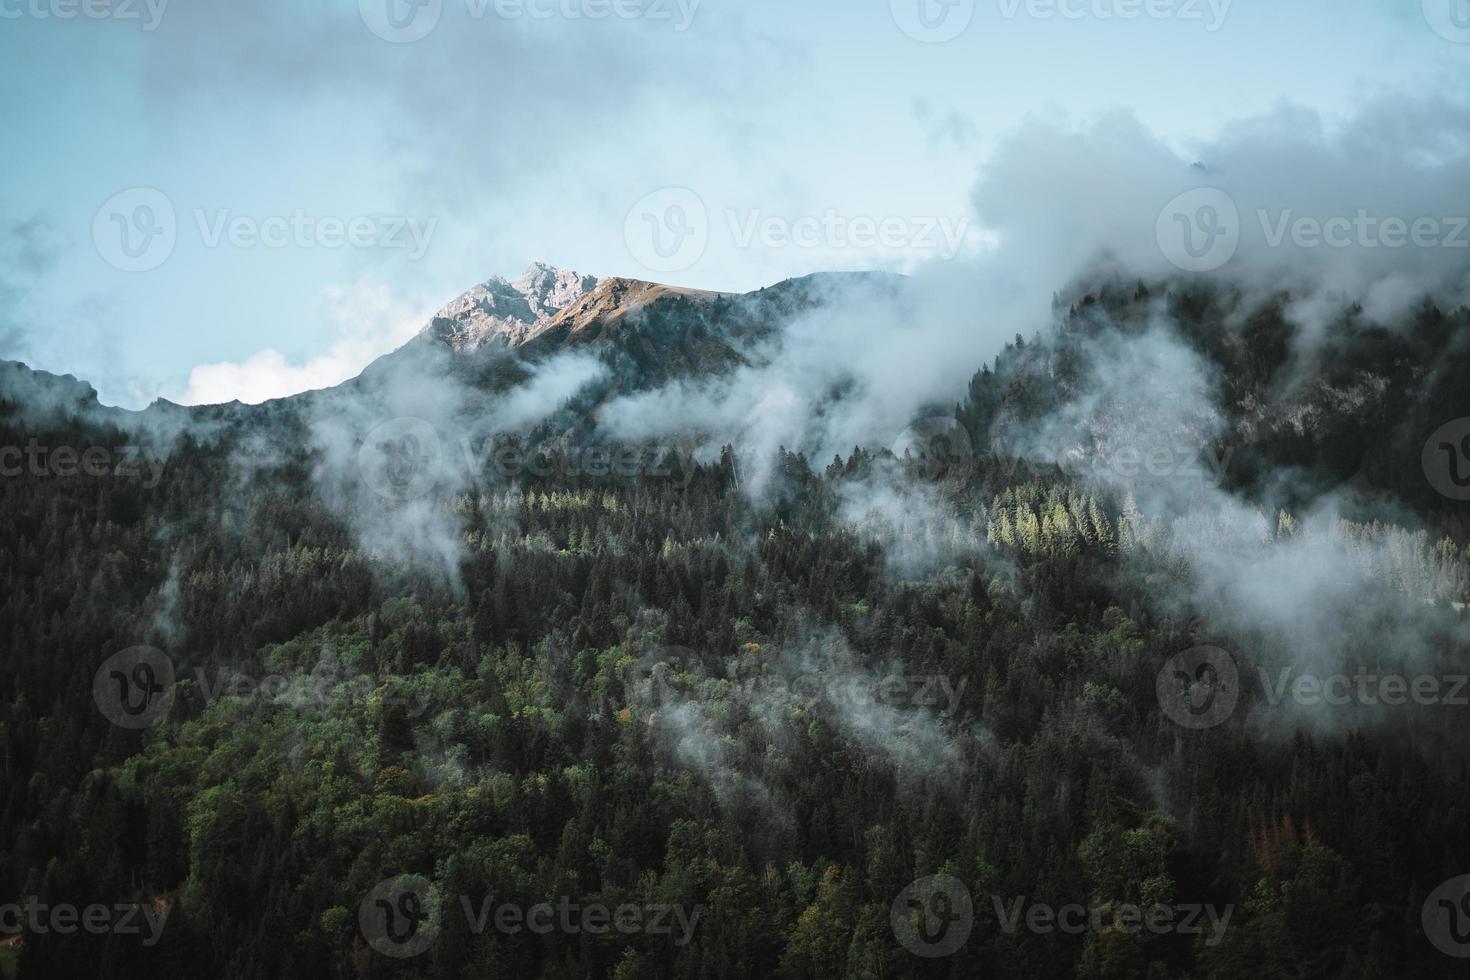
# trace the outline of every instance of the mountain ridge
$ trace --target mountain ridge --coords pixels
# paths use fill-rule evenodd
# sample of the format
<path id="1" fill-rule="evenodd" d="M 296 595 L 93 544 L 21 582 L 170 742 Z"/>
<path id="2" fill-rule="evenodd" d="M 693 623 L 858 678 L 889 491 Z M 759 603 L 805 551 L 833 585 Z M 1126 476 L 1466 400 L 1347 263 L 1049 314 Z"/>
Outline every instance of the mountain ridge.
<path id="1" fill-rule="evenodd" d="M 226 422 L 293 410 L 335 393 L 352 393 L 392 376 L 398 367 L 415 366 L 429 376 L 441 371 L 495 390 L 524 379 L 528 365 L 566 349 L 594 353 L 609 360 L 620 379 L 619 388 L 662 383 L 677 375 L 721 371 L 749 361 L 749 345 L 773 334 L 788 318 L 821 305 L 842 292 L 866 284 L 895 288 L 904 278 L 890 273 L 822 272 L 786 279 L 747 293 L 721 292 L 618 276 L 596 277 L 535 260 L 518 277 L 490 276 L 445 303 L 411 340 L 371 361 L 360 373 L 333 386 L 297 392 L 257 403 L 225 402 L 186 406 L 160 397 L 141 410 L 103 404 L 91 383 L 69 374 L 56 374 L 16 361 L 0 360 L 4 388 L 0 398 L 15 396 L 31 408 L 71 410 L 123 425 L 166 419 L 177 425 L 193 421 Z"/>

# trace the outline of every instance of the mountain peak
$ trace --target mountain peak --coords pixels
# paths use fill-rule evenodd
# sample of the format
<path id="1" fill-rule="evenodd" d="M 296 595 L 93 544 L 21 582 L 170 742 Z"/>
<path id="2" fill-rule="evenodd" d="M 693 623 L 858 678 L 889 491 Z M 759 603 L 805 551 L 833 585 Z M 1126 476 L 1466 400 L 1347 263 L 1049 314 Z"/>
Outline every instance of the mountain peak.
<path id="1" fill-rule="evenodd" d="M 545 277 L 566 276 L 576 276 L 577 274 L 568 270 L 537 260 L 531 262 L 516 281 L 527 281 Z"/>
<path id="2" fill-rule="evenodd" d="M 548 318 L 594 289 L 599 281 L 596 277 L 583 275 L 573 271 L 559 268 L 538 261 L 532 263 L 519 278 L 509 284 L 511 288 L 525 296 L 533 310 L 537 312 L 540 318 Z"/>
<path id="3" fill-rule="evenodd" d="M 443 343 L 457 351 L 473 351 L 489 344 L 515 346 L 566 307 L 597 287 L 598 279 L 539 262 L 534 262 L 514 281 L 494 276 L 455 298 L 437 312 L 420 336 Z"/>

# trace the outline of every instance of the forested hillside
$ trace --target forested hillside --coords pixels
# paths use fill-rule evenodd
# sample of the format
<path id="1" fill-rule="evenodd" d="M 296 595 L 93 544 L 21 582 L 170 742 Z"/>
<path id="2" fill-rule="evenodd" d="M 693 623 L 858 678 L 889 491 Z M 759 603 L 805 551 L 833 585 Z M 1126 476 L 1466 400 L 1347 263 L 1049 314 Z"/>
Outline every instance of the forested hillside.
<path id="1" fill-rule="evenodd" d="M 1455 679 L 1469 672 L 1470 539 L 1462 508 L 1425 481 L 1420 449 L 1437 426 L 1470 412 L 1470 313 L 1425 306 L 1404 326 L 1372 326 L 1350 311 L 1306 347 L 1277 304 L 1176 284 L 1127 284 L 1059 297 L 1056 327 L 1009 346 L 897 456 L 880 442 L 820 460 L 791 445 L 764 462 L 742 445 L 640 446 L 642 464 L 624 473 L 566 465 L 567 441 L 534 429 L 522 449 L 548 452 L 547 465 L 491 474 L 407 499 L 355 494 L 347 511 L 316 428 L 278 404 L 147 443 L 158 471 L 23 475 L 0 479 L 4 660 L 0 681 L 0 900 L 148 907 L 162 924 L 141 934 L 27 930 L 11 961 L 21 977 L 1082 977 L 1463 977 L 1466 968 L 1426 938 L 1420 912 L 1431 891 L 1470 868 L 1466 706 L 1282 699 L 1281 672 Z M 101 447 L 119 459 L 138 432 L 100 412 L 35 406 L 12 391 L 2 404 L 0 446 Z M 1181 651 L 1226 650 L 1237 671 L 1233 710 L 1209 726 L 1182 723 L 1164 688 Z M 109 658 L 140 646 L 162 653 L 174 675 L 144 716 L 108 716 Z M 943 956 L 902 895 L 935 874 L 960 882 L 973 905 L 961 946 Z M 540 905 L 639 909 L 633 928 L 528 928 L 483 910 Z M 370 927 L 385 881 L 427 881 L 426 911 L 393 891 L 383 908 L 414 911 L 412 940 Z M 1197 924 L 1141 929 L 1116 915 L 1123 907 L 1206 908 Z M 1073 930 L 1026 918 L 1031 905 L 1087 909 L 1087 926 Z M 628 388 L 654 342 L 637 321 L 617 389 Z M 663 320 L 658 331 L 707 353 L 715 342 Z M 117 676 L 152 685 L 132 659 Z M 586 418 L 564 430 L 597 439 Z"/>

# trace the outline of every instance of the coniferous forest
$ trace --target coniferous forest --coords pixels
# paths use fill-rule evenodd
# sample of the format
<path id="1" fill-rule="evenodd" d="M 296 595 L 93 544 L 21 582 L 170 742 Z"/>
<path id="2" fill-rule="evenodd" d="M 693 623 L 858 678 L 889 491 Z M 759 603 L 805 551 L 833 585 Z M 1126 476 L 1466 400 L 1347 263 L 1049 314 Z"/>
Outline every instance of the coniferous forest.
<path id="1" fill-rule="evenodd" d="M 1470 0 L 0 0 L 0 980 L 1470 980 Z"/>
<path id="2" fill-rule="evenodd" d="M 1283 295 L 1260 299 L 1187 279 L 1145 283 L 1106 277 L 1056 298 L 1054 322 L 979 365 L 960 404 L 935 403 L 910 438 L 811 459 L 801 447 L 604 438 L 591 418 L 654 371 L 701 370 L 742 328 L 779 327 L 802 304 L 781 291 L 712 306 L 677 298 L 573 336 L 607 371 L 495 446 L 497 461 L 465 479 L 415 469 L 428 444 L 398 433 L 382 448 L 363 419 L 424 418 L 456 455 L 456 437 L 549 358 L 496 350 L 379 365 L 343 388 L 249 408 L 106 410 L 78 383 L 5 364 L 0 445 L 46 447 L 52 462 L 1 479 L 0 897 L 15 908 L 0 959 L 6 977 L 777 977 L 1382 978 L 1463 976 L 1470 786 L 1466 765 L 1470 525 L 1434 475 L 1435 430 L 1470 411 L 1470 311 L 1424 303 L 1391 327 L 1344 308 L 1304 356 Z M 138 464 L 86 472 L 57 446 Z M 427 397 L 448 378 L 473 397 L 448 409 Z"/>

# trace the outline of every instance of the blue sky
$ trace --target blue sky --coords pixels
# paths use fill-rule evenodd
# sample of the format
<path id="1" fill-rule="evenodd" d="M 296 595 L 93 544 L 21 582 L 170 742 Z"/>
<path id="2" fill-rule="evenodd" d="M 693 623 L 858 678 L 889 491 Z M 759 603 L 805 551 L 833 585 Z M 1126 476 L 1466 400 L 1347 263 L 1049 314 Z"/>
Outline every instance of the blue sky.
<path id="1" fill-rule="evenodd" d="M 445 300 L 492 274 L 514 275 L 535 259 L 597 275 L 622 275 L 739 291 L 824 268 L 900 269 L 1006 246 L 974 211 L 972 193 L 995 149 L 1028 118 L 1077 125 L 1121 109 L 1183 154 L 1231 122 L 1291 103 L 1320 113 L 1330 126 L 1384 92 L 1462 99 L 1470 56 L 1470 4 L 1462 0 L 1055 0 L 923 0 L 945 41 L 926 40 L 911 0 L 641 0 L 514 0 L 332 1 L 305 13 L 284 2 L 0 0 L 0 74 L 9 178 L 0 193 L 0 355 L 92 380 L 107 403 L 138 407 L 159 396 L 191 401 L 265 397 L 338 381 L 404 340 Z M 664 261 L 636 242 L 639 205 L 648 201 L 697 206 L 701 247 Z M 389 4 L 410 33 L 433 27 L 417 41 L 390 40 Z M 882 242 L 860 234 L 863 221 L 895 231 Z"/>

